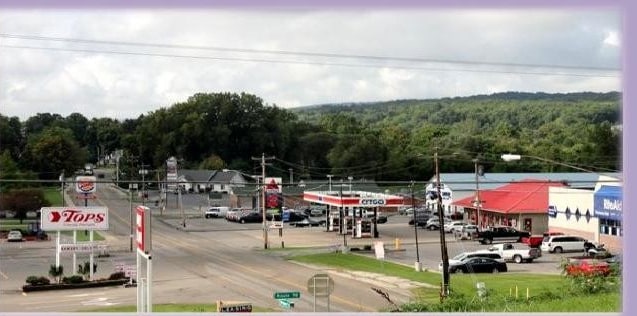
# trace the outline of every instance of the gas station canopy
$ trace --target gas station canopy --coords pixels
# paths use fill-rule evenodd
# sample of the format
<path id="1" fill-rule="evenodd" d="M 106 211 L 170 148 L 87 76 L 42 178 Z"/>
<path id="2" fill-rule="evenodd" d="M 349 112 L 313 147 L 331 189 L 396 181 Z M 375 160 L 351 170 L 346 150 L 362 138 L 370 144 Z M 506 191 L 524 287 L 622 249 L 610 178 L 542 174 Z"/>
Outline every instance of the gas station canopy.
<path id="1" fill-rule="evenodd" d="M 347 191 L 341 195 L 340 192 L 331 191 L 305 191 L 303 197 L 304 201 L 337 207 L 398 207 L 403 206 L 403 198 L 400 196 L 369 192 L 359 191 L 355 191 L 351 192 Z"/>

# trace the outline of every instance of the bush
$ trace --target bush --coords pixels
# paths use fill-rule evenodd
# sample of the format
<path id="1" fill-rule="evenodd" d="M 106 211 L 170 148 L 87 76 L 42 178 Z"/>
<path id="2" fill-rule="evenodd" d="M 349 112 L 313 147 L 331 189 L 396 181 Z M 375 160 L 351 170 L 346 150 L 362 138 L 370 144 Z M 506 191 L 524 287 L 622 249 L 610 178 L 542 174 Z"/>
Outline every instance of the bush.
<path id="1" fill-rule="evenodd" d="M 110 275 L 108 279 L 111 280 L 115 280 L 122 279 L 126 278 L 125 273 L 126 272 L 115 272 Z"/>
<path id="2" fill-rule="evenodd" d="M 67 277 L 63 277 L 62 279 L 62 283 L 70 284 L 74 284 L 83 283 L 84 281 L 84 280 L 83 276 L 79 275 L 72 275 L 74 276 Z"/>
<path id="3" fill-rule="evenodd" d="M 50 284 L 50 280 L 46 277 L 42 276 L 28 276 L 25 282 L 31 285 L 46 285 Z"/>
<path id="4" fill-rule="evenodd" d="M 372 248 L 372 246 L 370 245 L 364 245 L 364 248 L 363 249 L 367 251 L 371 250 Z"/>

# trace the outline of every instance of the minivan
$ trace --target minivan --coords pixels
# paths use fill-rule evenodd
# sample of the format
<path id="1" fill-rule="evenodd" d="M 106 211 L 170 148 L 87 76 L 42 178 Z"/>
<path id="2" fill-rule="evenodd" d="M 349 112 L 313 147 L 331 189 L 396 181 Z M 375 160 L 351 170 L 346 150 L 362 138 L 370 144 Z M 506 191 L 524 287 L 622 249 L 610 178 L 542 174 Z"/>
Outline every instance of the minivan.
<path id="1" fill-rule="evenodd" d="M 584 244 L 587 240 L 581 237 L 576 236 L 558 235 L 554 235 L 552 236 L 545 236 L 540 247 L 542 251 L 547 251 L 551 253 L 555 252 L 560 253 L 568 251 L 584 251 Z"/>
<path id="2" fill-rule="evenodd" d="M 204 217 L 207 218 L 218 218 L 225 217 L 229 210 L 229 207 L 209 207 L 205 212 Z"/>

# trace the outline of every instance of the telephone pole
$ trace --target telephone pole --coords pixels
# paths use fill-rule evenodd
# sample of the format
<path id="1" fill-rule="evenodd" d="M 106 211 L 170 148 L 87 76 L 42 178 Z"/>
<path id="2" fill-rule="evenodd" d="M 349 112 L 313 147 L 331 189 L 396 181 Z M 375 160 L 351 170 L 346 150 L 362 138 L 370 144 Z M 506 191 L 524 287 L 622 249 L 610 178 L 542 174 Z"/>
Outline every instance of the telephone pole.
<path id="1" fill-rule="evenodd" d="M 266 194 L 265 171 L 265 165 L 271 165 L 270 163 L 266 163 L 266 160 L 271 160 L 275 158 L 274 156 L 270 157 L 266 157 L 263 152 L 261 157 L 252 157 L 252 160 L 258 161 L 259 160 L 261 161 L 262 173 L 261 177 L 263 178 L 261 190 L 262 210 L 262 223 L 263 229 L 264 249 L 268 249 L 268 235 L 266 215 L 266 202 L 265 198 Z"/>
<path id="2" fill-rule="evenodd" d="M 439 231 L 440 235 L 440 242 L 442 262 L 442 275 L 443 279 L 441 291 L 441 299 L 446 298 L 449 293 L 449 281 L 450 277 L 449 272 L 449 261 L 446 242 L 445 238 L 444 225 L 444 214 L 442 205 L 441 186 L 440 174 L 439 167 L 438 148 L 436 146 L 434 156 L 435 161 L 436 183 L 436 191 L 437 205 L 438 215 L 440 223 Z"/>

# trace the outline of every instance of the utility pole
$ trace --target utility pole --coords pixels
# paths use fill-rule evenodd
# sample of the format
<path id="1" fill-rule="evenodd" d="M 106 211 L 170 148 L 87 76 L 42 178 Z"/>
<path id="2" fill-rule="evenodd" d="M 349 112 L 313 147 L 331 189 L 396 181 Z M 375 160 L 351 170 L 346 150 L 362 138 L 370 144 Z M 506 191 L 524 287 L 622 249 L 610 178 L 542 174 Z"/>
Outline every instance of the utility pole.
<path id="1" fill-rule="evenodd" d="M 261 176 L 263 180 L 262 183 L 263 185 L 261 194 L 262 206 L 262 223 L 263 229 L 264 249 L 268 249 L 268 233 L 267 229 L 266 210 L 266 203 L 265 196 L 266 190 L 265 175 L 265 166 L 270 164 L 266 164 L 266 160 L 271 160 L 276 157 L 268 157 L 266 158 L 263 152 L 260 158 L 256 157 L 252 157 L 252 160 L 261 160 L 262 174 Z"/>
<path id="2" fill-rule="evenodd" d="M 293 185 L 293 169 L 291 168 L 287 169 L 289 170 L 290 184 L 291 185 Z"/>
<path id="3" fill-rule="evenodd" d="M 435 165 L 436 179 L 437 207 L 440 224 L 439 230 L 440 236 L 440 242 L 442 261 L 442 275 L 443 279 L 441 291 L 441 300 L 447 297 L 449 293 L 449 281 L 450 277 L 449 272 L 449 261 L 446 242 L 445 238 L 444 225 L 444 214 L 442 205 L 441 186 L 439 166 L 438 147 L 436 147 L 434 155 Z"/>
<path id="4" fill-rule="evenodd" d="M 416 255 L 415 270 L 419 272 L 422 270 L 422 266 L 420 262 L 419 255 L 419 251 L 418 234 L 417 229 L 418 225 L 417 221 L 415 204 L 414 187 L 415 184 L 414 181 L 411 181 L 410 190 L 411 188 L 411 198 L 413 214 L 414 226 L 415 241 L 416 249 Z"/>
<path id="5" fill-rule="evenodd" d="M 475 168 L 475 172 L 476 192 L 475 201 L 474 201 L 477 213 L 476 223 L 481 231 L 482 227 L 482 222 L 480 219 L 481 202 L 479 192 L 479 160 L 480 159 L 477 158 L 473 159 L 473 160 Z"/>
<path id="6" fill-rule="evenodd" d="M 327 181 L 329 181 L 328 184 L 329 182 L 328 186 L 330 193 L 332 190 L 332 179 L 333 175 L 329 174 L 327 175 L 326 175 L 329 180 Z"/>

